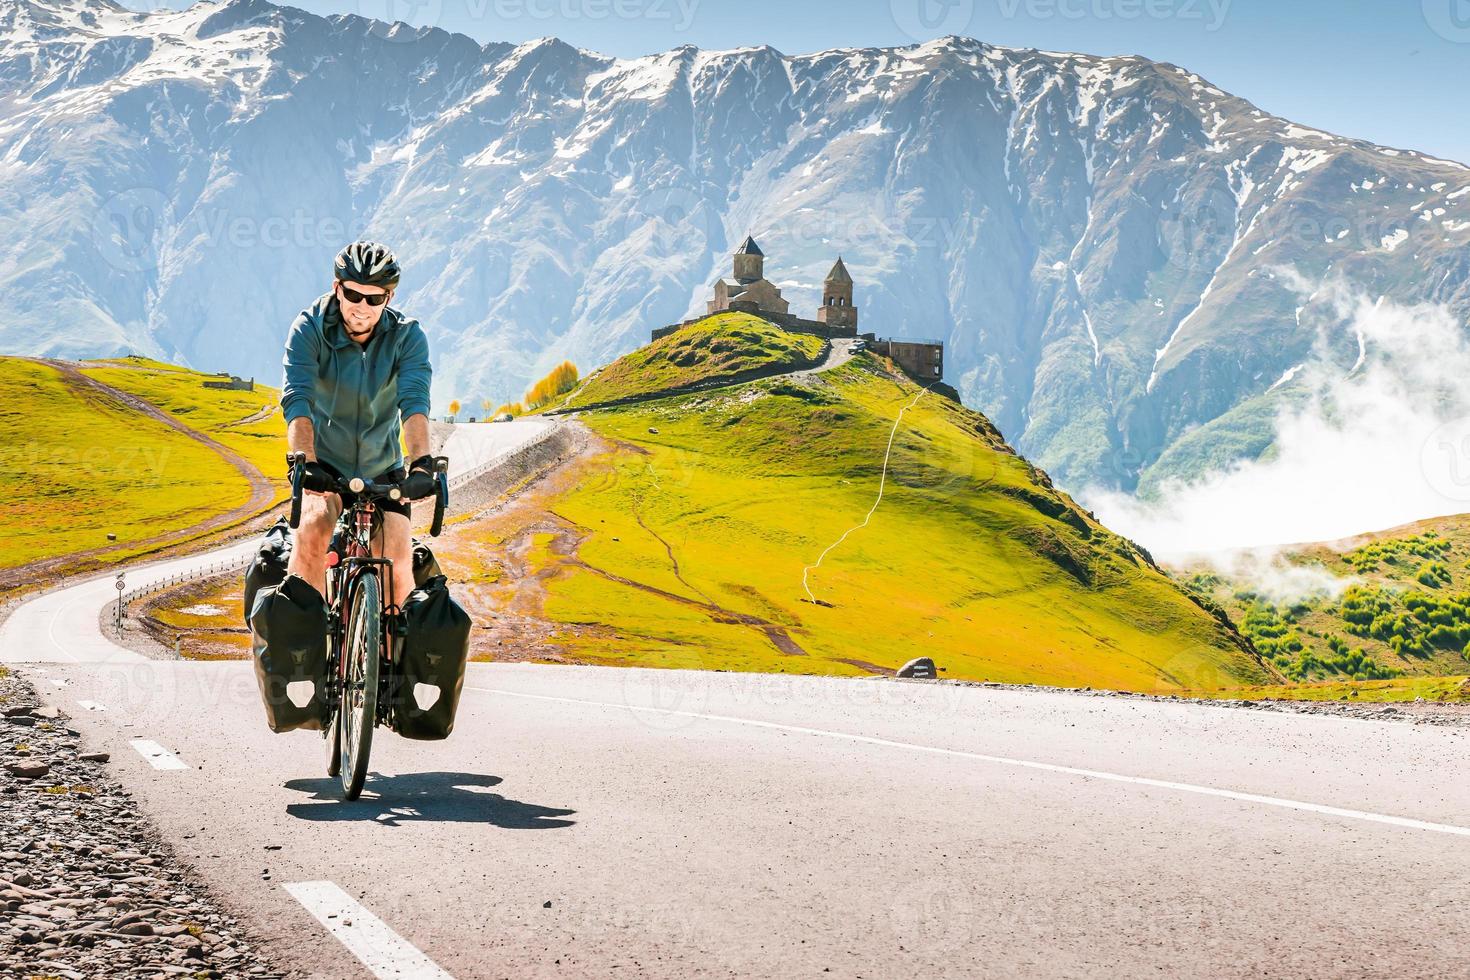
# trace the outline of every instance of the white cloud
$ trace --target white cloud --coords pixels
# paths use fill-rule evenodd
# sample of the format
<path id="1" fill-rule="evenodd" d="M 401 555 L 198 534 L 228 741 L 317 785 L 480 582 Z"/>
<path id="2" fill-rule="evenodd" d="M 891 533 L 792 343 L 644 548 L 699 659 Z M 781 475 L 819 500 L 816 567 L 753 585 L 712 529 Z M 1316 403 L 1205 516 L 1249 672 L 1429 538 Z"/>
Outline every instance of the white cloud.
<path id="1" fill-rule="evenodd" d="M 1441 306 L 1426 304 L 1407 306 L 1353 292 L 1339 279 L 1316 288 L 1313 309 L 1324 303 L 1314 354 L 1295 378 L 1310 393 L 1306 403 L 1283 409 L 1276 419 L 1274 447 L 1268 458 L 1241 462 L 1192 480 L 1163 484 L 1158 504 L 1125 494 L 1095 490 L 1078 493 L 1108 526 L 1144 544 L 1162 560 L 1177 561 L 1211 552 L 1337 539 L 1430 517 L 1470 511 L 1470 350 L 1465 326 Z M 1355 335 L 1363 353 L 1351 370 L 1328 355 L 1328 338 Z M 1282 277 L 1307 295 L 1314 289 L 1292 273 Z"/>

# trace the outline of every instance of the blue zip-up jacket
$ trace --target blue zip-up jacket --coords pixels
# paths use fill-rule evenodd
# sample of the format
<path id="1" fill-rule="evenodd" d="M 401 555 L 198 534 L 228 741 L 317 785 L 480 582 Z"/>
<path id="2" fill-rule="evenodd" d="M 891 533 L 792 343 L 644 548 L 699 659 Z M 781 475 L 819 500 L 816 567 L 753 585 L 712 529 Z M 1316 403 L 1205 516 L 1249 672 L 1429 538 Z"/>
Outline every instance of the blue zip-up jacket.
<path id="1" fill-rule="evenodd" d="M 280 401 L 287 423 L 304 416 L 313 419 L 316 456 L 349 477 L 375 478 L 404 463 L 401 447 L 401 420 L 416 414 L 429 415 L 431 372 L 427 340 L 418 321 L 386 306 L 369 342 L 364 347 L 347 337 L 342 326 L 339 304 L 333 293 L 326 293 L 296 317 L 289 331 L 283 360 L 284 376 Z"/>

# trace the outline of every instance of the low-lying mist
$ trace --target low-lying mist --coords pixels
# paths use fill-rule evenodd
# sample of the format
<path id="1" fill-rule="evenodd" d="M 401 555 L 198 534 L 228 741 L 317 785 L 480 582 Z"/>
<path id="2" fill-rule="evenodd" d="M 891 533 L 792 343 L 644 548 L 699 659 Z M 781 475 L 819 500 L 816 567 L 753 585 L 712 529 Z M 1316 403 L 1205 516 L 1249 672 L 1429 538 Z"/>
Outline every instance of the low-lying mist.
<path id="1" fill-rule="evenodd" d="M 1332 584 L 1283 577 L 1284 567 L 1270 556 L 1283 544 L 1337 540 L 1430 517 L 1470 511 L 1470 347 L 1464 326 L 1444 307 L 1431 304 L 1403 305 L 1353 292 L 1338 279 L 1314 289 L 1294 274 L 1276 271 L 1303 294 L 1304 316 L 1319 325 L 1312 355 L 1287 381 L 1306 397 L 1283 406 L 1275 420 L 1274 446 L 1263 458 L 1243 461 L 1193 479 L 1164 483 L 1156 503 L 1114 491 L 1084 490 L 1078 494 L 1107 525 L 1147 546 L 1160 560 L 1175 563 L 1213 556 L 1213 564 L 1256 581 L 1282 596 L 1333 588 Z"/>

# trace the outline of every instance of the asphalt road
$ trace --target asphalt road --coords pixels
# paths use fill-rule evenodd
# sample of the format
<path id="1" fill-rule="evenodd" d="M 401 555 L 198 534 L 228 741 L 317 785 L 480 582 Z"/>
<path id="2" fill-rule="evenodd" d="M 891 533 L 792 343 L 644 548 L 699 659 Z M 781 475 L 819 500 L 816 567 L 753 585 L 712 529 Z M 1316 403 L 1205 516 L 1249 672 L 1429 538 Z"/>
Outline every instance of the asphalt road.
<path id="1" fill-rule="evenodd" d="M 247 664 L 158 662 L 129 665 L 48 665 L 39 677 L 183 853 L 265 936 L 315 977 L 370 975 L 346 947 L 330 940 L 287 886 L 331 881 L 452 977 L 637 976 L 1450 976 L 1470 974 L 1470 793 L 1464 784 L 1466 735 L 1459 730 L 1162 703 L 884 681 L 515 665 L 472 665 L 456 732 L 446 743 L 411 743 L 381 732 L 365 798 L 345 805 L 324 773 L 320 735 L 268 733 Z M 130 745 L 154 741 L 182 765 L 160 770 Z"/>
<path id="2" fill-rule="evenodd" d="M 443 743 L 409 743 L 380 729 L 364 799 L 344 805 L 326 776 L 320 735 L 269 733 L 248 664 L 151 661 L 107 650 L 85 592 L 47 618 L 18 610 L 0 636 L 0 653 L 60 705 L 182 853 L 274 948 L 275 956 L 319 977 L 906 976 L 1470 976 L 1470 807 L 1465 730 L 1198 705 L 896 681 L 491 664 L 472 664 L 455 734 Z"/>

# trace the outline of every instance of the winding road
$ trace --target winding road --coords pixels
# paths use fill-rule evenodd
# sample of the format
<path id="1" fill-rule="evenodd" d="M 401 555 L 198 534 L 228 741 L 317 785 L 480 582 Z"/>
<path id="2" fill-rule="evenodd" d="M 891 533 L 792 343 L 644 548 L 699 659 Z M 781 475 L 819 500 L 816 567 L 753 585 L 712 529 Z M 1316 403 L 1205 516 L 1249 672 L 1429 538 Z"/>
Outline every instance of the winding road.
<path id="1" fill-rule="evenodd" d="M 111 599 L 111 575 L 32 600 L 0 629 L 0 654 L 63 708 L 184 856 L 287 963 L 314 977 L 472 977 L 1347 976 L 1443 977 L 1470 975 L 1470 785 L 1464 777 L 1470 730 L 1143 700 L 924 682 L 513 664 L 471 664 L 455 734 L 443 743 L 414 743 L 380 732 L 365 797 L 344 805 L 325 776 L 320 735 L 268 733 L 248 663 L 154 661 L 111 646 L 95 627 L 101 605 Z M 460 466 L 536 436 L 529 419 L 521 427 L 471 426 L 505 441 L 445 448 Z"/>

